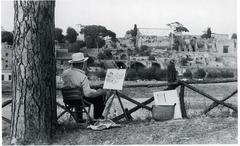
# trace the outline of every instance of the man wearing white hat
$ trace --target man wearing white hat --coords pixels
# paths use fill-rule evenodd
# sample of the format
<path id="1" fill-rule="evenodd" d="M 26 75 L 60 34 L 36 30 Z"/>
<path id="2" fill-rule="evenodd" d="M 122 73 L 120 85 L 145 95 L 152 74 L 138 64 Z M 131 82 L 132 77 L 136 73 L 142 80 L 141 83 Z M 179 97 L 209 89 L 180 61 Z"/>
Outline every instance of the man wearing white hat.
<path id="1" fill-rule="evenodd" d="M 63 72 L 63 88 L 74 88 L 79 87 L 83 89 L 84 97 L 86 101 L 93 103 L 94 107 L 94 118 L 96 119 L 103 118 L 102 113 L 105 107 L 104 102 L 106 101 L 104 101 L 106 93 L 106 90 L 100 89 L 97 90 L 93 89 L 90 88 L 89 81 L 85 73 L 87 66 L 86 62 L 88 58 L 89 57 L 84 57 L 83 53 L 74 53 L 72 56 L 72 60 L 69 61 L 70 65 L 71 63 L 71 68 L 68 69 Z"/>

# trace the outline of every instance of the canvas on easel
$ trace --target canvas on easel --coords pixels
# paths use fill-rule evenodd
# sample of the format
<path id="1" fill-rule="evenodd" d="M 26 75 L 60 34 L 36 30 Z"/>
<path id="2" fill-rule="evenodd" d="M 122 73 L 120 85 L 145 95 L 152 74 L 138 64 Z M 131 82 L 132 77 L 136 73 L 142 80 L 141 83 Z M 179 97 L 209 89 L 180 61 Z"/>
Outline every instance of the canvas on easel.
<path id="1" fill-rule="evenodd" d="M 105 80 L 104 84 L 103 89 L 121 90 L 122 90 L 123 86 L 123 84 L 126 72 L 126 69 L 108 69 L 107 72 L 105 79 Z"/>
<path id="2" fill-rule="evenodd" d="M 177 90 L 167 90 L 169 91 L 164 91 L 154 92 L 154 97 L 155 105 L 172 105 L 176 104 L 174 113 L 174 117 L 173 119 L 183 118 L 182 117 L 182 115 L 180 107 L 180 101 L 178 95 Z"/>
<path id="3" fill-rule="evenodd" d="M 108 69 L 107 72 L 105 79 L 104 86 L 103 84 L 103 89 L 110 89 L 114 91 L 112 95 L 109 97 L 106 103 L 106 104 L 105 108 L 103 112 L 103 115 L 107 120 L 109 112 L 112 105 L 113 100 L 115 95 L 116 95 L 116 90 L 122 90 L 123 86 L 123 84 L 126 72 L 126 69 Z"/>

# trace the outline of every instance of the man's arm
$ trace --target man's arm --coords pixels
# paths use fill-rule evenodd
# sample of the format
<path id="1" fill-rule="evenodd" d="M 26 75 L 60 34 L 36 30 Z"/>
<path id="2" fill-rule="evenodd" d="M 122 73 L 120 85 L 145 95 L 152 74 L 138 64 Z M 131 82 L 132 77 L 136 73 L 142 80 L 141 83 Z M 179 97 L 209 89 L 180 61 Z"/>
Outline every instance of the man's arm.
<path id="1" fill-rule="evenodd" d="M 89 79 L 88 81 L 87 77 L 85 77 L 83 83 L 82 84 L 83 92 L 85 97 L 92 98 L 102 95 L 106 93 L 106 91 L 102 89 L 94 90 L 96 89 L 91 89 L 89 83 Z"/>

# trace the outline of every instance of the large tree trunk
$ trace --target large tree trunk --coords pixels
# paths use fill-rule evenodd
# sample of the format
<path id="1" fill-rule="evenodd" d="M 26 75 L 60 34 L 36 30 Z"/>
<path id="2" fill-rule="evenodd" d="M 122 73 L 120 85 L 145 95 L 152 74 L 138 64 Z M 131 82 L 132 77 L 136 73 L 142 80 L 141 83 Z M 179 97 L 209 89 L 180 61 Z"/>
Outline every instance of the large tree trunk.
<path id="1" fill-rule="evenodd" d="M 11 129 L 11 143 L 29 143 L 35 142 L 39 143 L 48 141 L 54 132 L 56 121 L 56 79 L 55 75 L 56 73 L 54 49 L 54 29 L 55 25 L 54 20 L 54 15 L 55 1 L 14 1 L 14 7 L 15 11 L 14 18 L 14 28 L 13 61 L 13 101 L 12 106 Z"/>

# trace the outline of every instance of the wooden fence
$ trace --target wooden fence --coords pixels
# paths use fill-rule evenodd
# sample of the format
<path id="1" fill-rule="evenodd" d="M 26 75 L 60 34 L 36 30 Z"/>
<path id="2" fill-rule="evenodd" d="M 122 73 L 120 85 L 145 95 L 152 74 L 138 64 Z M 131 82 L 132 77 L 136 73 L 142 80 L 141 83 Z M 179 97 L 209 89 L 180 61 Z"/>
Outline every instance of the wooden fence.
<path id="1" fill-rule="evenodd" d="M 188 117 L 185 106 L 185 88 L 188 88 L 201 95 L 211 100 L 213 100 L 213 103 L 207 108 L 203 110 L 202 114 L 206 114 L 207 113 L 214 108 L 219 105 L 222 105 L 227 107 L 235 111 L 236 112 L 238 111 L 237 107 L 231 104 L 224 102 L 227 100 L 237 93 L 237 89 L 232 93 L 228 96 L 221 99 L 223 100 L 218 100 L 218 99 L 199 89 L 198 89 L 190 84 L 211 84 L 216 83 L 214 84 L 220 83 L 224 83 L 237 82 L 237 80 L 235 79 L 227 79 L 229 80 L 225 80 L 199 81 L 182 81 L 180 80 L 176 82 L 170 83 L 161 83 L 151 84 L 141 83 L 130 85 L 124 85 L 123 88 L 131 88 L 146 87 L 150 88 L 155 87 L 162 87 L 172 85 L 176 85 L 178 88 L 180 85 L 180 90 L 179 94 L 180 104 L 182 115 L 183 118 L 188 118 Z M 120 92 L 119 91 L 118 96 L 123 98 L 137 105 L 131 109 L 128 110 L 124 109 L 123 110 L 124 113 L 118 116 L 113 118 L 113 120 L 117 121 L 123 118 L 129 119 L 129 115 L 131 118 L 131 114 L 141 108 L 144 108 L 151 111 L 151 107 L 146 106 L 150 103 L 155 100 L 153 99 L 155 98 L 151 97 L 145 101 L 141 103 L 138 102 Z M 2 108 L 6 107 L 6 106 L 11 104 L 12 100 L 10 99 L 2 103 Z M 102 84 L 98 85 L 93 85 L 90 87 L 95 88 L 101 88 Z M 3 116 L 3 120 L 7 122 L 10 122 L 10 120 L 4 117 Z"/>

